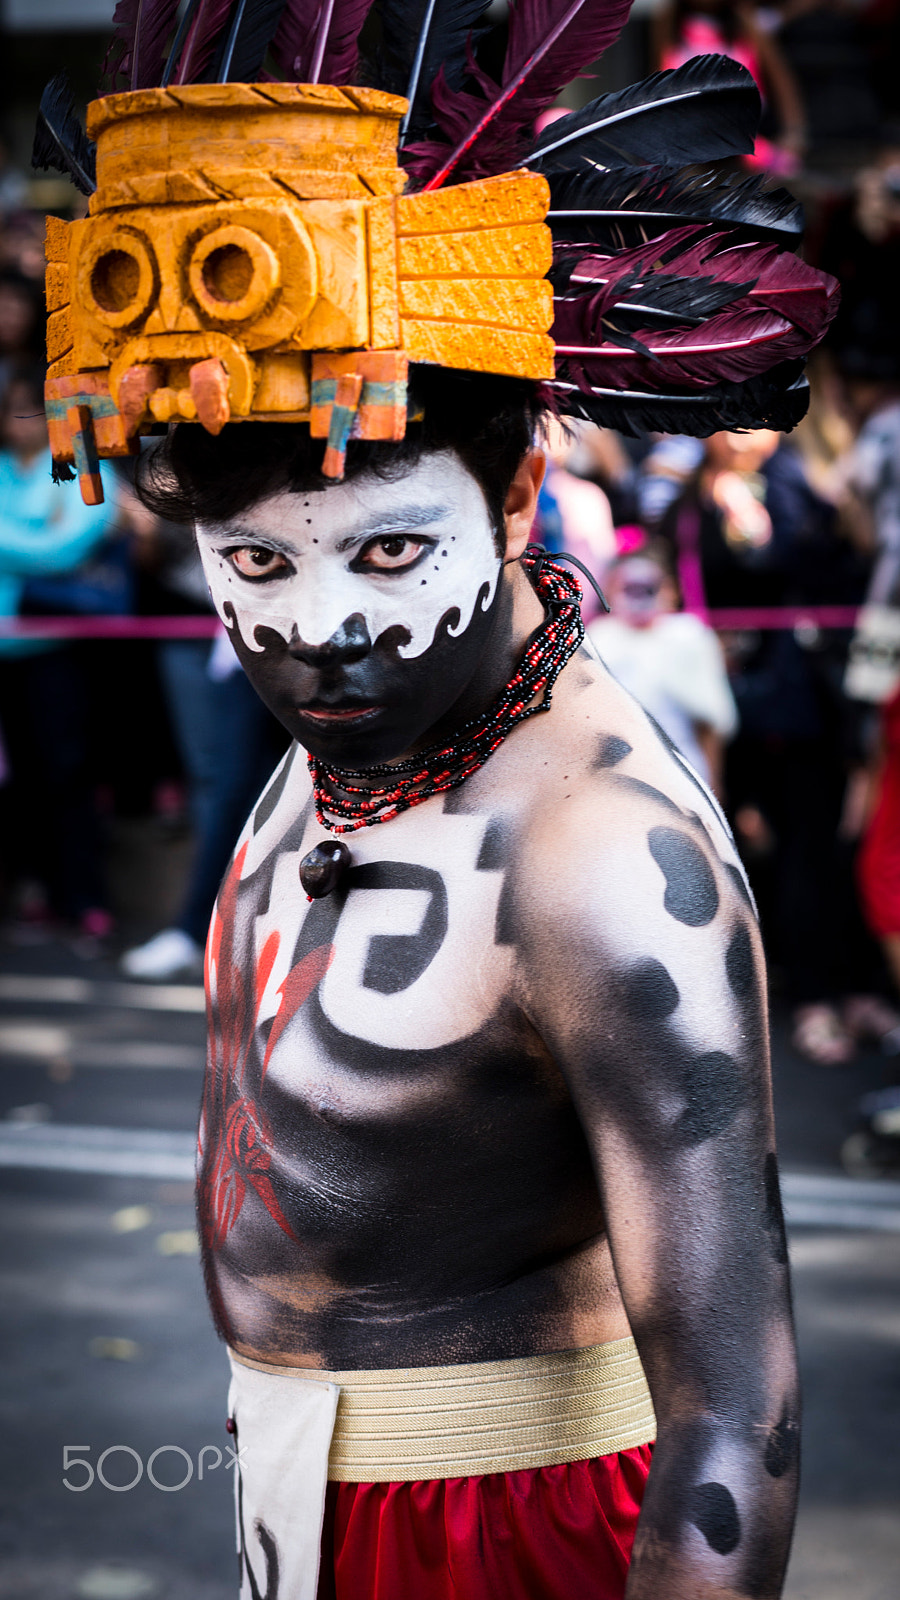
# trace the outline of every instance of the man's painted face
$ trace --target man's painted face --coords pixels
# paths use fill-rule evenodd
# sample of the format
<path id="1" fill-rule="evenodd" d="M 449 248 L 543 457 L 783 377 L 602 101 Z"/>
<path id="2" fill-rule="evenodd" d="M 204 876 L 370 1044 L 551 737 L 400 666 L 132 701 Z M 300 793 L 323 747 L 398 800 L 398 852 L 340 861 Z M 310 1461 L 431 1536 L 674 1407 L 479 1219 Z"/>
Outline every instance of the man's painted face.
<path id="1" fill-rule="evenodd" d="M 501 563 L 481 487 L 451 451 L 427 455 L 405 476 L 391 483 L 367 477 L 305 495 L 284 492 L 254 506 L 231 525 L 198 524 L 197 541 L 214 604 L 257 691 L 291 733 L 312 752 L 342 766 L 364 766 L 404 754 L 455 703 L 474 675 L 491 631 Z"/>

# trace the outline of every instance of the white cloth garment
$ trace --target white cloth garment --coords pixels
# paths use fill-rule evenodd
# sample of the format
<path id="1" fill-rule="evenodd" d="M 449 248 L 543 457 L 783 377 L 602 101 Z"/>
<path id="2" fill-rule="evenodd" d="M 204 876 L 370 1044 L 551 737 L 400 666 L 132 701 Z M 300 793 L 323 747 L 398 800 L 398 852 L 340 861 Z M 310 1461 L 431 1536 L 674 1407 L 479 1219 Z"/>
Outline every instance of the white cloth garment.
<path id="1" fill-rule="evenodd" d="M 280 1600 L 315 1600 L 318 1584 L 321 1533 L 328 1476 L 329 1454 L 340 1390 L 337 1384 L 310 1379 L 303 1369 L 285 1368 L 277 1373 L 248 1367 L 231 1357 L 232 1379 L 228 1400 L 229 1416 L 234 1421 L 238 1464 L 235 1476 L 237 1547 L 241 1562 L 240 1600 L 254 1600 L 254 1596 L 278 1596 Z"/>
<path id="2" fill-rule="evenodd" d="M 696 724 L 706 724 L 726 740 L 737 730 L 738 713 L 726 674 L 721 648 L 715 633 L 696 617 L 687 613 L 662 614 L 647 628 L 633 628 L 615 616 L 598 619 L 588 631 L 605 665 L 651 714 L 706 783 L 710 778 L 708 763 L 697 738 Z"/>

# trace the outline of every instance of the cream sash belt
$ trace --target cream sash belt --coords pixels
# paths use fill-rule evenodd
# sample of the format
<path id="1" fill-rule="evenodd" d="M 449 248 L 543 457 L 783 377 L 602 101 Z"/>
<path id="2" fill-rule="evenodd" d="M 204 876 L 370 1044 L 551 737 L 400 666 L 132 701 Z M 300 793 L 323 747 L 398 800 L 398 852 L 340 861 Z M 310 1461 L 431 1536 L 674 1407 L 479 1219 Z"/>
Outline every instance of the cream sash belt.
<path id="1" fill-rule="evenodd" d="M 437 1367 L 336 1372 L 271 1365 L 230 1353 L 233 1372 L 228 1413 L 235 1418 L 240 1456 L 238 1542 L 244 1548 L 242 1600 L 253 1594 L 246 1566 L 252 1565 L 257 1593 L 265 1593 L 271 1563 L 276 1562 L 281 1593 L 293 1600 L 315 1600 L 326 1481 L 360 1482 L 425 1480 L 486 1474 L 591 1459 L 648 1442 L 656 1433 L 651 1399 L 632 1338 L 583 1349 L 496 1362 Z"/>

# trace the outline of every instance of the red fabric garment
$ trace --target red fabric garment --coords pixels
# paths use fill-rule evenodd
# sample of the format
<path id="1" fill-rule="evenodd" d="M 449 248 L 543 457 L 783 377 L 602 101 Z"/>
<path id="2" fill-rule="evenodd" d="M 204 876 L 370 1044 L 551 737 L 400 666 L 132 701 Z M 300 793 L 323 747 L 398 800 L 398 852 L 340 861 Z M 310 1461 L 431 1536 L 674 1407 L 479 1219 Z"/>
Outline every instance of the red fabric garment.
<path id="1" fill-rule="evenodd" d="M 328 1483 L 318 1600 L 622 1600 L 637 1522 L 651 1459 L 650 1444 L 597 1459 L 490 1475 L 415 1482 L 359 1484 Z"/>
<path id="2" fill-rule="evenodd" d="M 858 878 L 864 913 L 871 929 L 879 937 L 900 933 L 900 693 L 883 707 L 882 728 L 885 747 L 885 757 L 876 804 L 858 858 Z"/>

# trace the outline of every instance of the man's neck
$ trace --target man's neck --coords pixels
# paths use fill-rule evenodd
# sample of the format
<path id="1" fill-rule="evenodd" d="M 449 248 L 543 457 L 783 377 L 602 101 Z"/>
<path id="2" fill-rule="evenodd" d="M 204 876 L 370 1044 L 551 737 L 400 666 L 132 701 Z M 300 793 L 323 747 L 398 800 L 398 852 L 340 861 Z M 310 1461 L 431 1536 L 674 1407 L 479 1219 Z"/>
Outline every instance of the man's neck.
<path id="1" fill-rule="evenodd" d="M 402 759 L 434 746 L 452 744 L 454 737 L 469 721 L 486 714 L 514 675 L 530 637 L 545 619 L 545 610 L 520 563 L 517 559 L 503 567 L 496 604 L 494 625 L 477 670 L 458 699 L 448 711 Z"/>

